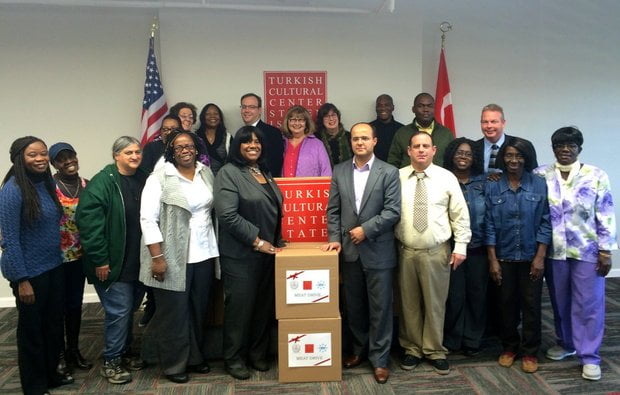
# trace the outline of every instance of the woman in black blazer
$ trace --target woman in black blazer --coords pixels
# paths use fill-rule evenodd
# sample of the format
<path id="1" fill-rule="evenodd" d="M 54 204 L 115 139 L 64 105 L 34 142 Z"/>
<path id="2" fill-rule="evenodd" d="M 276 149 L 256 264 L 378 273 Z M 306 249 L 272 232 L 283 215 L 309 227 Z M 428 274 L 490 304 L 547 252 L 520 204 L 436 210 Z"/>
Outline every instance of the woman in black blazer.
<path id="1" fill-rule="evenodd" d="M 215 183 L 215 209 L 220 225 L 219 240 L 220 258 L 225 299 L 223 336 L 224 340 L 223 349 L 226 372 L 238 379 L 248 379 L 250 375 L 247 365 L 258 371 L 268 371 L 267 352 L 270 328 L 274 318 L 274 255 L 282 244 L 280 224 L 282 215 L 282 195 L 265 164 L 264 151 L 269 148 L 263 146 L 264 138 L 261 130 L 252 126 L 243 126 L 236 134 L 230 147 L 228 163 L 218 171 Z"/>

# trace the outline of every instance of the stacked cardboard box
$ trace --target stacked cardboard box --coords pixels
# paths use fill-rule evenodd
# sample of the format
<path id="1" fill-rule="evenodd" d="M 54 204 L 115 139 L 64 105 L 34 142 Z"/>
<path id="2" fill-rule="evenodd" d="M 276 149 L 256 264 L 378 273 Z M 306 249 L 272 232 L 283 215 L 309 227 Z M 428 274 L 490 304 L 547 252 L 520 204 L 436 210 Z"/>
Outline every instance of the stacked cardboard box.
<path id="1" fill-rule="evenodd" d="M 339 311 L 338 284 L 338 254 L 334 252 L 324 252 L 319 249 L 320 243 L 292 243 L 276 255 L 275 279 L 276 295 L 276 315 L 278 326 L 279 382 L 338 381 L 342 379 L 341 346 L 341 321 Z"/>

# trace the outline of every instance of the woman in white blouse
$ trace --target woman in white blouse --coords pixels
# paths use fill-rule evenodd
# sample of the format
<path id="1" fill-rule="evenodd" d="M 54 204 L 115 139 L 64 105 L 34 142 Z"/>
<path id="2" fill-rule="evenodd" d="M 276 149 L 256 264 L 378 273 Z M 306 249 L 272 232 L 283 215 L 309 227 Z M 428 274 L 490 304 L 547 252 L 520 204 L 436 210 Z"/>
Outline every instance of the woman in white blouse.
<path id="1" fill-rule="evenodd" d="M 153 288 L 157 309 L 145 332 L 145 338 L 152 340 L 163 372 L 170 381 L 177 383 L 189 381 L 188 371 L 207 374 L 210 370 L 202 351 L 205 333 L 204 327 L 210 289 L 214 275 L 214 261 L 219 255 L 212 217 L 213 191 L 213 175 L 210 169 L 197 160 L 201 153 L 197 135 L 190 132 L 181 131 L 169 136 L 164 155 L 166 162 L 162 168 L 154 171 L 148 178 L 142 194 L 141 223 L 145 247 L 142 252 L 140 278 L 143 283 Z"/>

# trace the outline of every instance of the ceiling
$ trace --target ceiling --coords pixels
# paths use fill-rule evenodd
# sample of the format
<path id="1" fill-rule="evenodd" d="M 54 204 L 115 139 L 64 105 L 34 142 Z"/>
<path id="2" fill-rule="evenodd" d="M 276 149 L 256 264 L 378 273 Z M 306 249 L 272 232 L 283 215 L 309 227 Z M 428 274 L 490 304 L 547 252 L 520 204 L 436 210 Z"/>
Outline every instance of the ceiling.
<path id="1" fill-rule="evenodd" d="M 72 6 L 84 6 L 106 8 L 145 8 L 160 9 L 164 8 L 185 9 L 214 9 L 257 12 L 261 11 L 278 12 L 342 13 L 394 13 L 395 0 L 0 0 L 0 4 L 25 5 Z"/>

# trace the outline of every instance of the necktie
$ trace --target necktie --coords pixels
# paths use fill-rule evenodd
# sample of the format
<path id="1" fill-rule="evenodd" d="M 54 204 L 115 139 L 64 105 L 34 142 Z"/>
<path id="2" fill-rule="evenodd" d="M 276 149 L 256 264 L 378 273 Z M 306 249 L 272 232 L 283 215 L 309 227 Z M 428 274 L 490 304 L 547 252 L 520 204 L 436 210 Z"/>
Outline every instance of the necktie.
<path id="1" fill-rule="evenodd" d="M 490 156 L 488 168 L 491 169 L 496 169 L 496 160 L 499 149 L 499 146 L 495 144 L 494 143 L 491 147 L 491 151 Z"/>
<path id="2" fill-rule="evenodd" d="M 414 200 L 413 225 L 416 230 L 421 233 L 427 228 L 428 224 L 427 215 L 428 217 L 428 203 L 427 188 L 424 180 L 425 176 L 425 172 L 416 172 L 417 179 Z"/>

